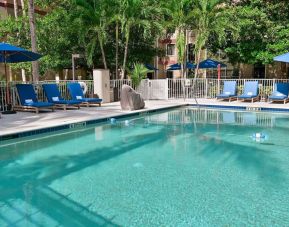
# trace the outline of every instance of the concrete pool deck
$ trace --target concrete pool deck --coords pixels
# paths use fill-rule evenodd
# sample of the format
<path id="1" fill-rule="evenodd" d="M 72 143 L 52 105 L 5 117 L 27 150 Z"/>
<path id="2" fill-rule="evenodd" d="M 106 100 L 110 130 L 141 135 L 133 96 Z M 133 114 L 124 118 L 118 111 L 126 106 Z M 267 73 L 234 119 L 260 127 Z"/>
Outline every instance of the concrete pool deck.
<path id="1" fill-rule="evenodd" d="M 179 99 L 177 100 L 154 100 L 146 101 L 146 108 L 138 111 L 122 111 L 119 102 L 103 104 L 102 107 L 93 107 L 87 108 L 83 107 L 79 110 L 74 109 L 65 111 L 63 110 L 57 110 L 54 112 L 49 111 L 38 114 L 30 112 L 19 112 L 13 115 L 2 115 L 0 122 L 0 137 L 26 132 L 47 128 L 49 128 L 76 123 L 88 121 L 108 118 L 126 115 L 129 114 L 157 110 L 167 108 L 177 107 L 189 104 L 196 104 L 195 100 L 187 100 Z M 289 111 L 289 103 L 285 104 L 274 104 L 262 102 L 248 103 L 250 102 L 241 102 L 237 101 L 231 102 L 218 101 L 214 99 L 197 99 L 199 105 L 227 106 L 249 107 L 254 108 L 269 108 L 287 110 Z"/>

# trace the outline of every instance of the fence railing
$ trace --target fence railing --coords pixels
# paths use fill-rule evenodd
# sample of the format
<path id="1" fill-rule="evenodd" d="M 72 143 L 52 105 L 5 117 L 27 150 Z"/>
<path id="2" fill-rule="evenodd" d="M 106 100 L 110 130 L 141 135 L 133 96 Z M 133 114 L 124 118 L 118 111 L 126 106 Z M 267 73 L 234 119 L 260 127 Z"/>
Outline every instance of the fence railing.
<path id="1" fill-rule="evenodd" d="M 222 80 L 214 79 L 199 79 L 195 80 L 195 90 L 193 87 L 194 79 L 159 79 L 157 80 L 146 80 L 141 83 L 141 87 L 137 90 L 147 99 L 180 99 L 187 98 L 185 99 L 202 98 L 215 98 L 222 90 L 224 85 L 224 81 L 229 81 L 234 79 L 220 79 Z M 237 85 L 237 90 L 238 94 L 242 94 L 244 87 L 244 83 L 247 81 L 258 81 L 259 85 L 259 94 L 261 98 L 265 98 L 271 94 L 274 88 L 274 84 L 278 82 L 289 83 L 289 79 L 236 79 Z M 62 96 L 67 99 L 71 98 L 67 89 L 67 84 L 73 81 L 61 80 L 59 81 L 41 81 L 36 84 L 33 84 L 39 101 L 46 101 L 46 99 L 41 85 L 45 83 L 57 83 L 59 87 Z M 118 101 L 120 96 L 121 89 L 124 83 L 125 84 L 132 86 L 131 80 L 126 79 L 124 80 L 111 80 L 110 83 L 111 101 Z M 0 80 L 0 110 L 7 110 L 7 94 L 6 83 Z M 9 82 L 9 89 L 11 104 L 14 105 L 19 104 L 18 97 L 15 84 L 23 82 Z M 87 80 L 83 81 L 80 81 L 85 83 L 86 91 L 86 97 L 94 97 L 94 84 L 92 80 Z"/>

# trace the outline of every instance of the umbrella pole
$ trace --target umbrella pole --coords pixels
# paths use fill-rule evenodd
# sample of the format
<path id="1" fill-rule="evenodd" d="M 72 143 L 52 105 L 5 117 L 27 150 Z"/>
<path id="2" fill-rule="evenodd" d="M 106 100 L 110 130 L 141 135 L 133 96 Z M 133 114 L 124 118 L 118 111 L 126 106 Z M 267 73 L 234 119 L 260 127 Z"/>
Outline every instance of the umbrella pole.
<path id="1" fill-rule="evenodd" d="M 8 106 L 10 100 L 9 99 L 9 92 L 10 94 L 9 89 L 9 80 L 7 72 L 7 66 L 6 61 L 5 59 L 4 66 L 5 70 L 6 82 L 6 105 Z"/>
<path id="2" fill-rule="evenodd" d="M 7 71 L 7 64 L 5 59 L 4 65 L 6 78 L 6 104 L 8 112 L 10 109 L 11 111 L 10 100 L 10 96 L 9 81 L 9 77 Z"/>
<path id="3" fill-rule="evenodd" d="M 15 114 L 16 112 L 12 110 L 12 106 L 10 96 L 9 80 L 9 79 L 7 71 L 6 55 L 5 57 L 4 66 L 5 70 L 6 80 L 6 104 L 7 108 L 6 106 L 6 111 L 3 111 L 2 114 Z"/>

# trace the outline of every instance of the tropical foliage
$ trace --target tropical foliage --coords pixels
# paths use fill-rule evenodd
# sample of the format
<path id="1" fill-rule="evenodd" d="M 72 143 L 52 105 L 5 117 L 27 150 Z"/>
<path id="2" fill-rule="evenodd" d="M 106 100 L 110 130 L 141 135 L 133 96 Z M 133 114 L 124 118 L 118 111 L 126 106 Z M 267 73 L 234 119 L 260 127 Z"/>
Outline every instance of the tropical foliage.
<path id="1" fill-rule="evenodd" d="M 128 70 L 130 79 L 131 79 L 132 83 L 133 86 L 137 88 L 140 84 L 142 80 L 146 78 L 147 74 L 150 70 L 147 69 L 143 64 L 139 63 L 134 63 L 133 66 L 133 70 Z"/>
<path id="2" fill-rule="evenodd" d="M 177 34 L 178 60 L 183 66 L 186 62 L 188 51 L 188 34 L 192 31 L 195 35 L 194 54 L 196 58 L 196 63 L 200 62 L 201 50 L 205 48 L 213 52 L 222 49 L 228 56 L 232 63 L 248 63 L 252 64 L 259 63 L 271 63 L 274 56 L 289 51 L 289 2 L 284 0 L 275 1 L 261 0 L 240 0 L 236 1 L 222 0 L 168 0 L 164 1 L 146 0 L 35 0 L 38 9 L 43 9 L 44 15 L 36 14 L 32 15 L 28 13 L 28 4 L 35 1 L 21 1 L 22 7 L 15 8 L 13 17 L 8 17 L 1 21 L 0 28 L 0 39 L 29 49 L 33 48 L 44 55 L 40 62 L 40 74 L 44 75 L 47 70 L 58 70 L 71 67 L 71 55 L 75 53 L 82 53 L 86 57 L 80 61 L 80 65 L 89 69 L 96 68 L 109 68 L 115 77 L 126 77 L 126 69 L 135 67 L 134 62 L 145 63 L 151 62 L 154 56 L 162 57 L 163 52 L 154 45 L 161 39 L 175 33 Z M 31 15 L 35 17 L 35 30 L 34 45 L 31 45 L 32 32 L 31 25 Z M 28 74 L 32 72 L 30 63 L 14 65 L 15 68 L 24 68 Z M 181 75 L 186 76 L 184 68 Z"/>

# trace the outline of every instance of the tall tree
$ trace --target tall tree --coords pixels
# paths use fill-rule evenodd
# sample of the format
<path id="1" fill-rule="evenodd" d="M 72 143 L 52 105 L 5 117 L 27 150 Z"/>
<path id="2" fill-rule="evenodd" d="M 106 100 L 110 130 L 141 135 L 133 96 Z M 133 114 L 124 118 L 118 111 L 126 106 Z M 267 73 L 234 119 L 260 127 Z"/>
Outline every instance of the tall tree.
<path id="1" fill-rule="evenodd" d="M 230 41 L 230 38 L 225 45 L 220 47 L 225 49 L 231 63 L 240 63 L 253 64 L 260 63 L 265 64 L 272 63 L 274 56 L 287 52 L 289 47 L 288 41 L 289 35 L 288 34 L 289 27 L 288 23 L 289 17 L 289 2 L 284 0 L 277 1 L 255 0 L 248 1 L 243 0 L 234 4 L 234 11 L 230 12 L 237 18 L 236 23 L 239 28 L 240 35 L 237 40 Z"/>
<path id="2" fill-rule="evenodd" d="M 20 0 L 22 12 L 23 16 L 26 16 L 25 5 L 24 0 Z"/>
<path id="3" fill-rule="evenodd" d="M 88 62 L 91 66 L 93 63 L 93 57 L 95 52 L 97 41 L 101 50 L 102 60 L 105 69 L 107 69 L 107 63 L 105 49 L 104 47 L 106 43 L 107 39 L 107 30 L 109 23 L 109 15 L 110 15 L 109 11 L 110 7 L 108 2 L 104 0 L 75 0 L 76 3 L 80 10 L 82 23 L 83 28 L 86 30 L 83 35 L 87 37 L 88 35 L 90 37 L 90 41 L 87 45 L 87 49 L 88 53 L 87 54 Z"/>
<path id="4" fill-rule="evenodd" d="M 14 15 L 17 20 L 18 17 L 18 4 L 17 0 L 13 0 L 14 8 Z"/>
<path id="5" fill-rule="evenodd" d="M 145 36 L 151 33 L 155 28 L 161 28 L 160 17 L 162 14 L 162 10 L 158 6 L 155 1 L 147 0 L 121 0 L 121 7 L 122 17 L 121 19 L 122 31 L 125 41 L 124 55 L 123 59 L 122 72 L 121 78 L 123 79 L 125 75 L 126 65 L 127 65 L 128 51 L 129 44 L 132 28 L 139 27 L 143 28 L 143 34 Z"/>
<path id="6" fill-rule="evenodd" d="M 112 14 L 111 16 L 110 23 L 115 23 L 115 61 L 115 79 L 118 79 L 119 77 L 119 50 L 120 38 L 119 34 L 121 21 L 122 17 L 120 7 L 120 2 L 117 0 L 113 1 L 111 1 L 111 6 Z"/>
<path id="7" fill-rule="evenodd" d="M 228 2 L 224 0 L 194 0 L 194 8 L 193 12 L 194 16 L 193 26 L 196 37 L 195 44 L 196 67 L 195 72 L 192 89 L 195 90 L 196 80 L 199 70 L 199 65 L 201 57 L 201 52 L 208 42 L 210 36 L 214 36 L 216 40 L 220 42 L 224 42 L 226 38 L 227 32 L 229 30 L 235 32 L 236 28 L 233 23 L 233 20 L 229 16 L 226 10 L 228 6 L 224 3 Z"/>
<path id="8" fill-rule="evenodd" d="M 30 26 L 31 45 L 32 49 L 33 52 L 37 52 L 37 43 L 36 30 L 35 13 L 34 0 L 29 0 L 28 3 L 29 22 Z M 34 61 L 33 63 L 32 61 L 32 74 L 33 80 L 34 82 L 38 82 L 39 78 L 39 63 L 38 61 Z"/>
<path id="9" fill-rule="evenodd" d="M 168 19 L 166 23 L 166 26 L 169 31 L 171 31 L 177 35 L 176 40 L 177 40 L 176 45 L 177 43 L 178 57 L 178 61 L 181 65 L 181 73 L 182 77 L 186 78 L 186 64 L 187 58 L 186 56 L 187 50 L 188 32 L 191 28 L 191 21 L 193 20 L 194 16 L 192 13 L 193 9 L 193 6 L 191 0 L 172 0 L 165 2 L 165 5 Z"/>

